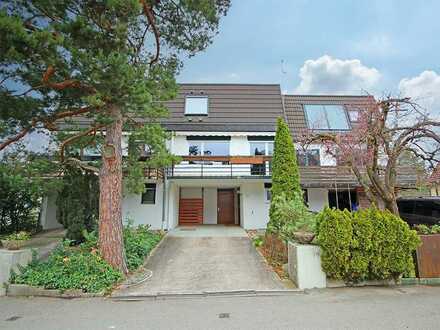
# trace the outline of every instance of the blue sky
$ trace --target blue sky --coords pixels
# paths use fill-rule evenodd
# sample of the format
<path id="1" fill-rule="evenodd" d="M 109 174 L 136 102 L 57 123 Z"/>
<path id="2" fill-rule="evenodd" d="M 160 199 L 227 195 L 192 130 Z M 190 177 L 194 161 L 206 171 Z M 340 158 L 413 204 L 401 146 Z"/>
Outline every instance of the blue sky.
<path id="1" fill-rule="evenodd" d="M 388 93 L 410 94 L 428 106 L 438 108 L 440 104 L 440 26 L 438 15 L 440 8 L 440 1 L 424 1 L 384 0 L 380 1 L 342 0 L 335 1 L 311 0 L 265 0 L 233 0 L 228 16 L 221 21 L 220 32 L 206 51 L 186 60 L 178 81 L 185 82 L 277 83 L 281 84 L 282 90 L 291 93 L 318 93 L 358 94 L 364 91 L 377 95 Z"/>

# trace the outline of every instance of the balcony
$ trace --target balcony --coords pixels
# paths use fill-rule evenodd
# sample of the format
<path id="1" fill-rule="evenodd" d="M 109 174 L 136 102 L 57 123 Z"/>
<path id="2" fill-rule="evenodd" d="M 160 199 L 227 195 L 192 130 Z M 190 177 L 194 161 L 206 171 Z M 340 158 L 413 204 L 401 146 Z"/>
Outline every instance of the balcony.
<path id="1" fill-rule="evenodd" d="M 172 178 L 246 178 L 271 178 L 271 166 L 270 162 L 273 157 L 267 156 L 183 156 L 181 162 L 170 167 L 166 171 L 167 177 Z"/>
<path id="2" fill-rule="evenodd" d="M 272 172 L 271 162 L 272 156 L 183 156 L 181 162 L 166 169 L 166 174 L 168 178 L 179 179 L 226 179 L 230 178 L 261 179 L 266 179 L 271 178 Z M 357 179 L 348 166 L 299 166 L 300 171 L 301 185 L 305 188 L 321 187 L 332 188 L 353 188 L 359 186 Z M 415 187 L 417 180 L 417 175 L 413 167 L 399 167 L 397 171 L 397 181 L 399 187 L 408 188 Z"/>

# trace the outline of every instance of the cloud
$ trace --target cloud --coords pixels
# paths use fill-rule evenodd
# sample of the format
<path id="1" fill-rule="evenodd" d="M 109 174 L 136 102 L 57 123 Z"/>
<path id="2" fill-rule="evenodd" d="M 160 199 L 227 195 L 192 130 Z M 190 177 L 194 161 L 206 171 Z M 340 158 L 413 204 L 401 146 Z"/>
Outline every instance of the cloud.
<path id="1" fill-rule="evenodd" d="M 399 86 L 399 90 L 402 96 L 407 96 L 412 98 L 412 99 L 437 117 L 440 117 L 440 75 L 434 71 L 426 70 L 428 71 L 423 71 L 420 75 L 410 78 L 405 78 L 400 81 Z"/>
<path id="2" fill-rule="evenodd" d="M 327 55 L 325 55 L 315 60 L 307 60 L 301 68 L 299 74 L 301 81 L 295 92 L 301 94 L 356 94 L 360 93 L 364 90 L 369 91 L 376 86 L 381 77 L 380 73 L 377 69 L 368 67 L 362 64 L 360 60 L 356 59 L 346 60 L 337 59 Z"/>

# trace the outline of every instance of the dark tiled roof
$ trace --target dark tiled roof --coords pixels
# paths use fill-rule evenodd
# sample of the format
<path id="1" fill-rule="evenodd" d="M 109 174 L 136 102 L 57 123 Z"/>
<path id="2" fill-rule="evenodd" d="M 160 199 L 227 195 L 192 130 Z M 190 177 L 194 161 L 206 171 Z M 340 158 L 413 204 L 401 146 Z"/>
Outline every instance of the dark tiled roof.
<path id="1" fill-rule="evenodd" d="M 374 100 L 372 96 L 345 96 L 323 95 L 283 95 L 283 99 L 286 119 L 294 139 L 299 136 L 302 132 L 308 128 L 304 111 L 303 105 L 310 104 L 344 105 L 347 110 L 358 110 L 364 108 Z M 352 127 L 355 127 L 356 123 L 352 123 Z"/>
<path id="2" fill-rule="evenodd" d="M 176 99 L 166 103 L 170 113 L 170 117 L 162 122 L 168 130 L 183 131 L 191 130 L 196 131 L 242 131 L 255 132 L 275 131 L 276 119 L 283 116 L 283 111 L 280 88 L 280 85 L 260 84 L 181 84 L 179 94 Z M 184 112 L 185 98 L 188 95 L 193 96 L 204 95 L 208 96 L 208 116 L 185 116 Z"/>
<path id="3" fill-rule="evenodd" d="M 436 167 L 433 171 L 429 179 L 428 178 L 428 182 L 432 184 L 436 183 L 440 183 L 440 163 L 438 163 Z"/>

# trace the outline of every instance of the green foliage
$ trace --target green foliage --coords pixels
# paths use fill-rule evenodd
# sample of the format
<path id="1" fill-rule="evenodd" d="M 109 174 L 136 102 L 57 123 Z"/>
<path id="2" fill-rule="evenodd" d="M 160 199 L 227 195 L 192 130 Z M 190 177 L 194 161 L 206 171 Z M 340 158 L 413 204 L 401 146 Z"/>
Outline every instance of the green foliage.
<path id="1" fill-rule="evenodd" d="M 44 174 L 46 164 L 42 162 L 36 157 L 31 156 L 26 159 L 23 155 L 13 154 L 5 154 L 0 162 L 0 234 L 6 234 L 20 231 L 37 232 L 40 228 L 38 217 L 42 199 L 49 185 L 50 180 L 43 180 L 39 177 Z"/>
<path id="2" fill-rule="evenodd" d="M 278 234 L 281 229 L 281 224 L 278 217 L 276 215 L 276 202 L 280 202 L 277 197 L 284 194 L 286 201 L 290 201 L 294 199 L 296 194 L 302 196 L 302 191 L 300 185 L 299 169 L 297 164 L 296 153 L 289 128 L 285 121 L 281 118 L 278 118 L 277 123 L 277 127 L 274 144 L 274 153 L 272 163 L 272 199 L 270 207 L 270 221 L 268 227 L 269 230 Z"/>
<path id="3" fill-rule="evenodd" d="M 19 231 L 21 232 L 13 233 L 8 235 L 3 238 L 4 240 L 8 240 L 23 241 L 30 240 L 31 236 L 28 232 L 23 231 Z"/>
<path id="4" fill-rule="evenodd" d="M 418 224 L 420 225 L 416 225 L 414 228 L 419 234 L 426 235 L 436 234 L 440 234 L 440 225 L 435 225 L 429 226 L 422 224 Z"/>
<path id="5" fill-rule="evenodd" d="M 149 226 L 144 225 L 140 225 L 137 227 L 133 227 L 130 222 L 128 225 L 124 227 L 124 241 L 127 263 L 129 271 L 133 271 L 140 267 L 144 263 L 144 259 L 157 244 L 161 240 L 162 236 L 160 233 L 154 233 L 149 230 Z"/>
<path id="6" fill-rule="evenodd" d="M 264 237 L 258 235 L 253 238 L 253 243 L 255 247 L 261 247 L 264 243 Z"/>
<path id="7" fill-rule="evenodd" d="M 11 283 L 24 284 L 35 286 L 40 286 L 49 289 L 58 289 L 62 290 L 73 289 L 80 289 L 86 292 L 99 292 L 109 290 L 124 277 L 120 272 L 114 269 L 100 257 L 98 250 L 98 240 L 96 232 L 88 233 L 84 231 L 85 242 L 77 246 L 71 246 L 72 241 L 67 240 L 55 250 L 52 253 L 47 261 L 43 262 L 35 259 L 28 265 L 21 269 L 21 275 L 13 274 L 11 278 Z M 133 271 L 143 264 L 145 258 L 162 238 L 161 234 L 149 230 L 147 226 L 143 226 L 133 227 L 130 222 L 123 230 L 125 248 L 128 266 L 130 271 Z"/>
<path id="8" fill-rule="evenodd" d="M 122 274 L 118 271 L 114 269 L 100 257 L 96 250 L 87 250 L 80 247 L 69 247 L 67 243 L 54 250 L 47 261 L 43 262 L 35 260 L 21 270 L 21 275 L 12 274 L 11 283 L 22 284 L 43 287 L 47 289 L 58 289 L 62 290 L 73 289 L 80 289 L 84 292 L 99 292 L 111 289 L 113 285 L 122 279 Z"/>
<path id="9" fill-rule="evenodd" d="M 64 172 L 63 181 L 63 186 L 57 197 L 57 219 L 67 230 L 66 237 L 71 240 L 80 241 L 84 240 L 83 233 L 92 231 L 96 229 L 97 223 L 99 216 L 99 183 L 96 175 L 89 173 L 85 173 L 79 169 L 74 167 L 66 167 Z"/>
<path id="10" fill-rule="evenodd" d="M 295 191 L 291 200 L 287 199 L 284 193 L 273 197 L 272 201 L 273 207 L 272 219 L 268 226 L 271 232 L 277 232 L 284 240 L 294 240 L 294 232 L 309 232 L 314 233 L 316 229 L 316 218 L 314 214 L 309 211 L 303 200 L 302 191 L 301 194 Z"/>
<path id="11" fill-rule="evenodd" d="M 329 278 L 342 279 L 347 282 L 357 282 L 369 279 L 396 279 L 402 275 L 410 275 L 414 273 L 414 264 L 412 258 L 412 254 L 421 242 L 415 231 L 411 230 L 407 224 L 397 216 L 388 211 L 383 211 L 373 207 L 369 209 L 364 209 L 351 213 L 347 209 L 343 211 L 327 208 L 318 214 L 318 241 L 322 251 L 321 257 L 323 269 Z"/>

